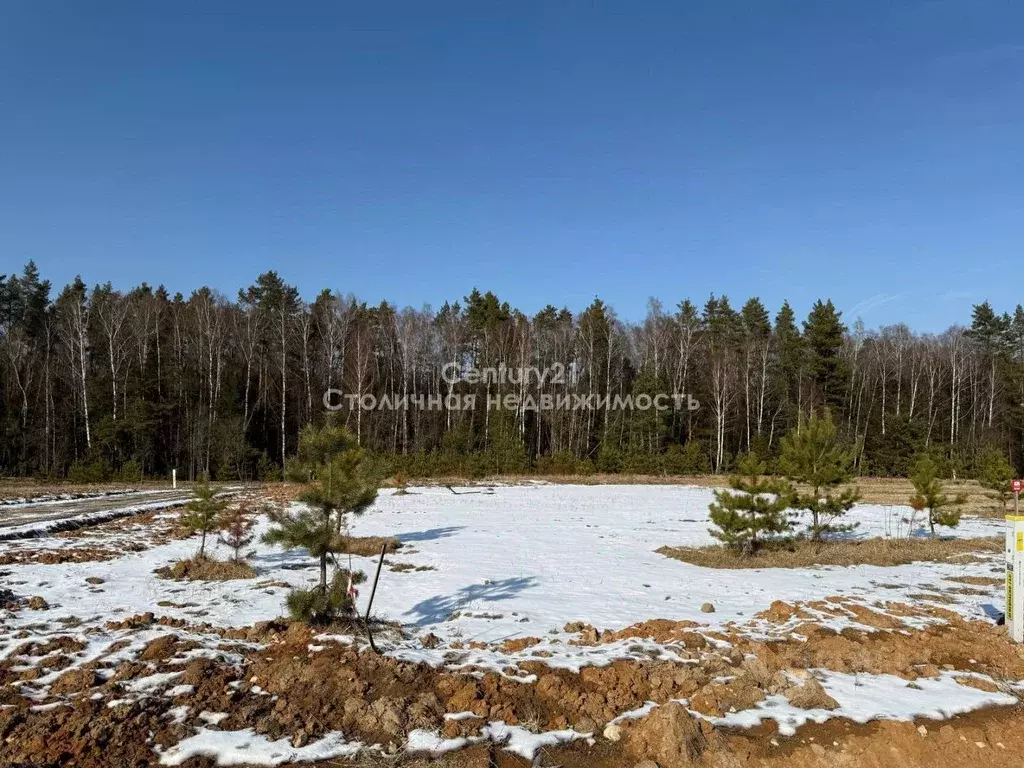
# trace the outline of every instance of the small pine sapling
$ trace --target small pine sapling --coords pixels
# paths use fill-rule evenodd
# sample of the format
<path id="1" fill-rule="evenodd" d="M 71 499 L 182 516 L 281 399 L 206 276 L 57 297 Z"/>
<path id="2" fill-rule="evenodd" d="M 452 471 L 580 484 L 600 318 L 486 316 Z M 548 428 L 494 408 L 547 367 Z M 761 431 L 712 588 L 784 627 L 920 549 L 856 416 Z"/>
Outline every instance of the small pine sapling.
<path id="1" fill-rule="evenodd" d="M 241 562 L 240 551 L 253 541 L 252 530 L 254 526 L 254 521 L 251 516 L 249 507 L 243 503 L 225 509 L 221 514 L 218 522 L 220 531 L 218 542 L 233 550 L 233 561 Z"/>
<path id="2" fill-rule="evenodd" d="M 788 511 L 792 488 L 783 480 L 765 476 L 766 464 L 752 452 L 742 457 L 738 463 L 736 474 L 730 478 L 730 489 L 715 490 L 715 501 L 709 505 L 709 515 L 716 528 L 708 530 L 712 536 L 723 542 L 726 546 L 740 550 L 746 555 L 753 554 L 765 539 L 789 533 L 791 526 Z"/>
<path id="3" fill-rule="evenodd" d="M 393 481 L 396 489 L 393 495 L 407 495 L 408 491 L 407 487 L 408 483 L 408 479 L 404 472 L 398 470 L 393 477 Z"/>
<path id="4" fill-rule="evenodd" d="M 348 516 L 361 514 L 375 502 L 378 488 L 377 482 L 353 436 L 344 427 L 330 423 L 322 427 L 308 426 L 300 434 L 299 457 L 290 467 L 290 476 L 304 480 L 305 488 L 296 498 L 303 505 L 296 510 L 273 509 L 267 514 L 274 525 L 262 539 L 267 543 L 280 545 L 287 549 L 306 548 L 310 555 L 319 559 L 320 569 L 319 584 L 313 590 L 293 592 L 288 599 L 288 606 L 294 618 L 314 622 L 326 622 L 338 614 L 350 612 L 351 606 L 345 581 L 335 577 L 328 581 L 328 562 L 346 549 L 347 539 L 344 533 Z"/>
<path id="5" fill-rule="evenodd" d="M 996 449 L 989 449 L 982 454 L 980 461 L 980 470 L 978 478 L 981 485 L 990 492 L 985 495 L 990 499 L 999 502 L 1001 509 L 1005 511 L 1008 502 L 1012 496 L 1011 483 L 1014 476 L 1014 472 L 1012 467 L 1001 452 Z"/>
<path id="6" fill-rule="evenodd" d="M 968 500 L 963 493 L 953 497 L 944 493 L 943 484 L 939 477 L 937 464 L 928 454 L 922 454 L 915 462 L 913 471 L 910 478 L 916 492 L 909 499 L 910 504 L 916 511 L 927 511 L 929 527 L 932 539 L 936 537 L 936 525 L 954 527 L 959 524 L 961 514 L 960 507 Z"/>
<path id="7" fill-rule="evenodd" d="M 854 452 L 842 444 L 830 415 L 826 412 L 824 417 L 813 416 L 801 429 L 792 431 L 781 440 L 780 468 L 790 482 L 806 487 L 809 491 L 793 493 L 792 505 L 795 510 L 810 513 L 808 532 L 812 541 L 819 541 L 826 534 L 847 532 L 855 528 L 857 523 L 839 523 L 862 497 L 857 486 L 840 488 L 853 480 Z"/>
<path id="8" fill-rule="evenodd" d="M 218 528 L 218 518 L 228 503 L 228 499 L 217 499 L 217 490 L 210 484 L 208 475 L 204 474 L 193 488 L 193 498 L 187 505 L 180 519 L 181 524 L 190 534 L 201 533 L 201 543 L 197 559 L 201 560 L 205 558 L 205 546 L 207 535 Z"/>

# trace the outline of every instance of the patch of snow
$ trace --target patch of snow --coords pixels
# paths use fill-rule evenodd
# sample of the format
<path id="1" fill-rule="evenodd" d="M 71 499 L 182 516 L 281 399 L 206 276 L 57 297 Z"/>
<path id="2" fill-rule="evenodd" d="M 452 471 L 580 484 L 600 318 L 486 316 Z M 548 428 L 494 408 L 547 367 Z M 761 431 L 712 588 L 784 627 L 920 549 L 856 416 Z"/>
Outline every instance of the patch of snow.
<path id="1" fill-rule="evenodd" d="M 229 716 L 229 713 L 221 712 L 216 713 L 205 710 L 199 713 L 198 718 L 211 725 L 217 725 Z"/>
<path id="2" fill-rule="evenodd" d="M 955 680 L 957 674 L 945 673 L 936 678 L 920 678 L 913 682 L 920 688 L 910 688 L 906 679 L 886 674 L 851 674 L 822 670 L 813 670 L 826 692 L 840 704 L 836 710 L 795 708 L 783 695 L 770 695 L 755 707 L 716 718 L 708 718 L 718 726 L 753 727 L 765 719 L 775 719 L 781 735 L 794 735 L 798 728 L 808 722 L 820 723 L 832 717 L 844 717 L 859 723 L 875 720 L 913 721 L 917 717 L 944 719 L 988 706 L 1017 704 L 1016 697 L 1000 692 L 987 692 L 958 684 Z"/>
<path id="3" fill-rule="evenodd" d="M 494 721 L 482 728 L 480 736 L 446 739 L 437 732 L 417 729 L 408 734 L 406 748 L 407 752 L 426 752 L 435 756 L 473 744 L 485 741 L 491 741 L 508 751 L 532 761 L 538 751 L 543 748 L 565 743 L 578 739 L 588 738 L 592 734 L 582 734 L 570 729 L 536 733 L 517 726 L 511 726 L 501 721 Z"/>
<path id="4" fill-rule="evenodd" d="M 460 749 L 471 744 L 482 741 L 481 737 L 465 737 L 448 739 L 441 737 L 438 732 L 417 729 L 410 732 L 407 736 L 406 751 L 412 753 L 425 752 L 435 756 Z"/>
<path id="5" fill-rule="evenodd" d="M 179 724 L 183 723 L 187 716 L 190 708 L 186 705 L 176 707 L 169 709 L 164 716 L 171 720 L 172 724 Z"/>
<path id="6" fill-rule="evenodd" d="M 144 677 L 131 680 L 125 683 L 125 688 L 134 693 L 143 693 L 150 692 L 165 686 L 171 681 L 178 677 L 183 673 L 179 672 L 171 672 L 157 673 Z"/>
<path id="7" fill-rule="evenodd" d="M 660 705 L 652 701 L 647 701 L 645 704 L 638 708 L 624 712 L 620 714 L 608 723 L 610 725 L 617 724 L 623 721 L 634 719 L 639 719 L 644 717 Z"/>
<path id="8" fill-rule="evenodd" d="M 163 751 L 160 755 L 160 765 L 178 766 L 195 756 L 211 757 L 218 766 L 252 765 L 261 766 L 273 766 L 293 762 L 315 762 L 341 757 L 354 757 L 362 747 L 362 742 L 347 742 L 341 732 L 330 732 L 319 740 L 302 747 L 293 747 L 287 737 L 273 742 L 249 729 L 238 731 L 214 731 L 200 727 L 196 734 Z"/>
<path id="9" fill-rule="evenodd" d="M 470 711 L 465 711 L 457 713 L 447 713 L 443 716 L 446 721 L 457 721 L 480 718 L 480 716 Z"/>
<path id="10" fill-rule="evenodd" d="M 532 761 L 537 751 L 542 748 L 554 746 L 574 740 L 591 736 L 593 734 L 581 734 L 572 729 L 534 733 L 518 726 L 511 726 L 501 721 L 495 721 L 484 727 L 481 732 L 483 737 L 501 745 L 504 750 L 515 753 L 528 760 Z"/>

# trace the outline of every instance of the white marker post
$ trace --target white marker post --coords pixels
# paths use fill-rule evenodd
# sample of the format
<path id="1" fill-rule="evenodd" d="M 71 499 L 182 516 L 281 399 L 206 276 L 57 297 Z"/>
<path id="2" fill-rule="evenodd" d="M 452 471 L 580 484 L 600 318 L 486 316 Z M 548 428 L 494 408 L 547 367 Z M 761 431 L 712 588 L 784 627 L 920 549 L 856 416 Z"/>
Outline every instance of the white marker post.
<path id="1" fill-rule="evenodd" d="M 1010 482 L 1014 496 L 1014 515 L 1006 515 L 1006 534 L 1005 538 L 1006 554 L 1006 588 L 1005 621 L 1013 642 L 1024 642 L 1024 516 L 1019 514 L 1019 495 L 1024 486 L 1024 480 L 1015 479 Z"/>
<path id="2" fill-rule="evenodd" d="M 172 488 L 175 489 L 177 488 L 177 473 L 176 468 L 172 470 Z"/>

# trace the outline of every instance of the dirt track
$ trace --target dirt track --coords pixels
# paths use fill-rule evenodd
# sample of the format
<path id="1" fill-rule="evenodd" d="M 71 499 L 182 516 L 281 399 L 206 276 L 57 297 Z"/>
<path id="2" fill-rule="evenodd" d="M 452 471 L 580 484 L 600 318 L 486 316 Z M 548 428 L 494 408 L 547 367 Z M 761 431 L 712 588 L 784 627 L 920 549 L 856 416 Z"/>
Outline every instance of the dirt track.
<path id="1" fill-rule="evenodd" d="M 135 491 L 127 493 L 118 493 L 104 496 L 54 500 L 0 508 L 0 535 L 6 529 L 16 526 L 65 520 L 92 513 L 115 512 L 144 505 L 148 507 L 187 500 L 192 496 L 188 489 L 168 490 Z"/>

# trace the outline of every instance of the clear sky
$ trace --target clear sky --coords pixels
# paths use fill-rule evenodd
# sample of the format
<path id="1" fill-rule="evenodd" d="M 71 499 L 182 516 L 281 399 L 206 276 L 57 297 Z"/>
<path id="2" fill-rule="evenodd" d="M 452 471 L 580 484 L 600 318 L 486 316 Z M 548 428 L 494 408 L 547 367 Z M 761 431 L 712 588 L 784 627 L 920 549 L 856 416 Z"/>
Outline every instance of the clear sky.
<path id="1" fill-rule="evenodd" d="M 75 276 L 128 288 L 144 280 L 183 292 L 206 283 L 231 295 L 259 272 L 274 267 L 310 297 L 323 287 L 404 305 L 439 304 L 481 287 L 531 313 L 549 302 L 579 310 L 598 294 L 628 319 L 640 320 L 650 295 L 672 308 L 681 298 L 726 293 L 737 302 L 758 294 L 773 311 L 786 297 L 802 315 L 817 296 L 831 296 L 850 320 L 859 315 L 869 327 L 900 320 L 927 331 L 968 320 L 970 305 L 988 297 L 1000 310 L 1024 301 L 1024 4 L 1016 0 L 885 1 L 531 2 L 134 2 L 0 1 L 0 273 L 34 259 L 57 285 Z"/>

